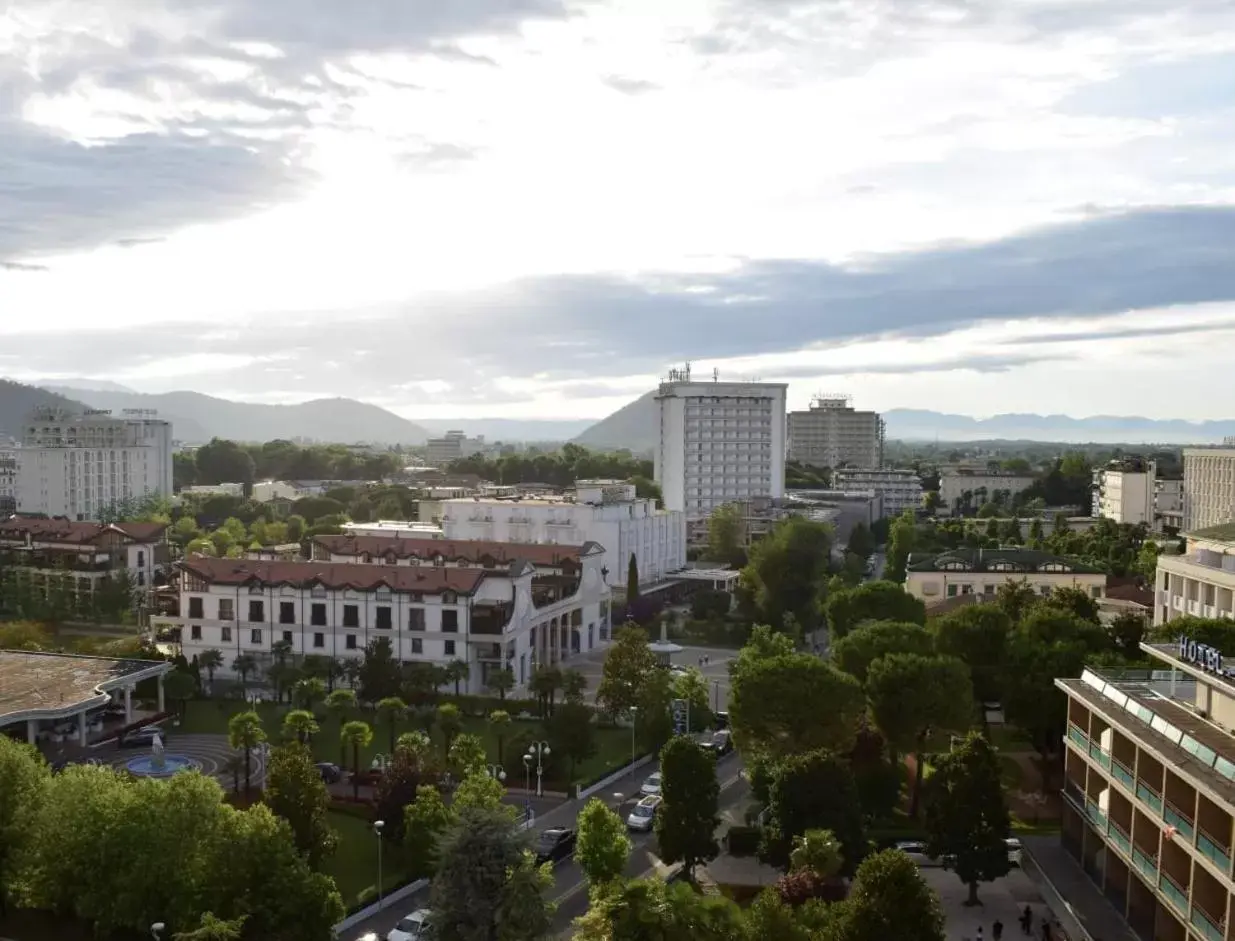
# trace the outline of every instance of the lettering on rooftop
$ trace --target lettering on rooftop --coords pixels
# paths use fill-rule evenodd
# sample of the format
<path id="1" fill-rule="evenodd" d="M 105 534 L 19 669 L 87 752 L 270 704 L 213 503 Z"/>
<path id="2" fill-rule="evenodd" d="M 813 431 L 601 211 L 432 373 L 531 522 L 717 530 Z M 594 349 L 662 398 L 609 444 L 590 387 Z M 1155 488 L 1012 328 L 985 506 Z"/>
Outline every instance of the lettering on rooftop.
<path id="1" fill-rule="evenodd" d="M 1179 654 L 1180 658 L 1215 673 L 1226 675 L 1226 671 L 1223 668 L 1223 658 L 1221 652 L 1209 645 L 1199 643 L 1183 634 L 1179 636 Z"/>

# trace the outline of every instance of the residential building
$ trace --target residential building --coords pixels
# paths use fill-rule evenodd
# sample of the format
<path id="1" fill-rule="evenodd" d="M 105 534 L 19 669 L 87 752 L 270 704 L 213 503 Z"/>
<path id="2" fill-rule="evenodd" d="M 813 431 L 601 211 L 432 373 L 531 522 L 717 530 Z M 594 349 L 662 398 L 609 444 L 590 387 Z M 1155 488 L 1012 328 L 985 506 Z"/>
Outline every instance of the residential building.
<path id="1" fill-rule="evenodd" d="M 1155 513 L 1158 526 L 1163 529 L 1170 528 L 1178 531 L 1182 529 L 1184 524 L 1184 483 L 1182 479 L 1157 477 L 1155 484 L 1156 488 L 1155 501 Z"/>
<path id="2" fill-rule="evenodd" d="M 1158 531 L 1164 526 L 1179 527 L 1182 523 L 1183 481 L 1158 478 L 1156 463 L 1139 457 L 1130 457 L 1112 461 L 1094 472 L 1093 516 L 1133 525 L 1144 524 Z"/>
<path id="3" fill-rule="evenodd" d="M 342 524 L 341 528 L 345 534 L 385 536 L 420 539 L 440 539 L 444 537 L 441 527 L 430 522 L 380 520 L 366 523 L 349 522 Z"/>
<path id="4" fill-rule="evenodd" d="M 541 567 L 527 562 L 493 558 L 478 550 L 422 566 L 418 556 L 405 554 L 397 564 L 236 560 L 194 556 L 179 563 L 179 606 L 177 615 L 151 618 L 153 628 L 180 628 L 183 653 L 188 659 L 212 648 L 224 653 L 224 673 L 232 673 L 235 657 L 250 653 L 263 665 L 272 661 L 272 644 L 287 641 L 295 654 L 359 659 L 371 641 L 382 636 L 390 640 L 395 657 L 402 663 L 465 661 L 472 671 L 464 688 L 472 694 L 484 691 L 491 672 L 509 666 L 520 686 L 527 683 L 536 664 L 558 664 L 609 642 L 609 592 L 602 575 L 604 552 L 598 546 L 559 547 L 561 565 Z"/>
<path id="5" fill-rule="evenodd" d="M 450 430 L 442 437 L 428 439 L 426 450 L 426 464 L 438 467 L 447 465 L 456 460 L 484 451 L 486 447 L 483 435 L 470 440 L 463 431 Z"/>
<path id="6" fill-rule="evenodd" d="M 0 447 L 0 519 L 16 513 L 17 507 L 16 489 L 17 485 L 17 448 Z"/>
<path id="7" fill-rule="evenodd" d="M 1226 523 L 1185 533 L 1187 547 L 1184 555 L 1159 555 L 1155 578 L 1156 595 L 1154 607 L 1154 625 L 1161 625 L 1181 616 L 1189 615 L 1208 618 L 1235 618 L 1235 523 Z"/>
<path id="8" fill-rule="evenodd" d="M 942 599 L 971 595 L 993 599 L 1000 587 L 1009 582 L 1023 580 L 1038 594 L 1046 596 L 1059 587 L 1079 588 L 1095 599 L 1103 598 L 1107 575 L 1102 570 L 1070 558 L 1022 548 L 999 549 L 959 549 L 937 554 L 911 554 L 906 565 L 907 577 L 905 591 L 929 604 Z"/>
<path id="9" fill-rule="evenodd" d="M 40 408 L 29 415 L 23 427 L 22 447 L 17 452 L 17 500 L 19 512 L 63 516 L 76 520 L 92 520 L 116 505 L 149 496 L 172 497 L 172 426 L 151 410 L 125 409 L 116 417 L 110 410 L 90 410 L 80 413 L 58 408 Z"/>
<path id="10" fill-rule="evenodd" d="M 842 468 L 833 471 L 833 484 L 838 490 L 855 491 L 876 491 L 882 497 L 882 511 L 886 517 L 897 517 L 907 510 L 917 511 L 922 506 L 922 489 L 921 480 L 917 473 L 910 469 L 868 469 Z"/>
<path id="11" fill-rule="evenodd" d="M 224 482 L 215 484 L 197 485 L 182 487 L 178 494 L 182 497 L 206 497 L 219 496 L 244 497 L 244 484 L 236 482 Z"/>
<path id="12" fill-rule="evenodd" d="M 1067 698 L 1061 843 L 1137 936 L 1155 941 L 1226 941 L 1231 938 L 1235 818 L 1235 684 L 1219 652 L 1183 637 L 1177 643 L 1140 645 L 1153 662 L 1151 670 L 1086 669 L 1080 677 L 1054 681 Z"/>
<path id="13" fill-rule="evenodd" d="M 684 369 L 671 371 L 658 390 L 658 441 L 654 455 L 654 472 L 668 510 L 683 512 L 689 520 L 705 518 L 719 505 L 753 497 L 783 498 L 785 471 L 785 410 L 786 384 L 747 382 L 692 382 L 689 363 Z"/>
<path id="14" fill-rule="evenodd" d="M 658 509 L 654 499 L 637 497 L 635 484 L 618 481 L 579 481 L 574 490 L 559 496 L 455 499 L 444 502 L 442 531 L 447 540 L 583 545 L 593 541 L 604 548 L 606 555 L 606 576 L 608 585 L 625 587 L 631 555 L 635 557 L 641 586 L 651 586 L 686 567 L 686 515 L 676 511 Z"/>
<path id="15" fill-rule="evenodd" d="M 1005 505 L 1011 506 L 1012 498 L 1031 487 L 1037 479 L 1032 473 L 1021 473 L 1003 470 L 997 461 L 986 464 L 964 465 L 951 465 L 940 469 L 940 502 L 942 507 L 952 513 L 958 513 L 966 509 L 976 509 L 985 503 L 995 501 L 998 494 Z"/>
<path id="16" fill-rule="evenodd" d="M 1183 529 L 1196 530 L 1235 520 L 1235 447 L 1217 448 L 1186 448 L 1183 452 Z"/>
<path id="17" fill-rule="evenodd" d="M 835 468 L 843 466 L 868 469 L 883 467 L 885 424 L 877 412 L 854 410 L 851 397 L 830 395 L 815 397 L 807 410 L 790 411 L 788 415 L 788 456 L 790 460 L 821 467 Z"/>

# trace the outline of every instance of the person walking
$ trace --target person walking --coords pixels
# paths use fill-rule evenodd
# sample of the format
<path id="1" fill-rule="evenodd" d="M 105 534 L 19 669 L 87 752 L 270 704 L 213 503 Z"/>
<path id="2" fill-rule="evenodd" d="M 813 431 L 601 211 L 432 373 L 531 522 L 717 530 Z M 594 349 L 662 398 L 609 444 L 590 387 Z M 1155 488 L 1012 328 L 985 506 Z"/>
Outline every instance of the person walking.
<path id="1" fill-rule="evenodd" d="M 993 941 L 1001 941 L 1003 928 L 1002 922 L 997 919 L 992 926 L 992 935 Z"/>
<path id="2" fill-rule="evenodd" d="M 1052 934 L 1049 921 L 1044 915 L 1042 922 L 1042 941 L 1051 941 Z"/>
<path id="3" fill-rule="evenodd" d="M 1032 922 L 1033 916 L 1030 906 L 1026 905 L 1020 918 L 1020 922 L 1023 934 L 1027 936 L 1031 934 Z"/>

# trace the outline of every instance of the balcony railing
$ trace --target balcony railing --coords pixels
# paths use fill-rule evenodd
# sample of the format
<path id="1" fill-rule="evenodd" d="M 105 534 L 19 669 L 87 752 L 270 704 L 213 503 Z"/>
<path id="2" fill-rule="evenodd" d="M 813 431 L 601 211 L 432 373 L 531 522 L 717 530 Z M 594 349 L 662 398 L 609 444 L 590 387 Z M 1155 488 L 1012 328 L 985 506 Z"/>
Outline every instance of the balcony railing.
<path id="1" fill-rule="evenodd" d="M 1064 787 L 1065 795 L 1075 801 L 1078 807 L 1083 808 L 1085 801 L 1083 787 L 1079 784 L 1070 778 L 1066 778 Z"/>
<path id="2" fill-rule="evenodd" d="M 1133 848 L 1132 855 L 1133 861 L 1136 867 L 1148 878 L 1151 883 L 1156 884 L 1158 880 L 1158 867 L 1156 859 L 1154 857 L 1138 848 Z"/>
<path id="3" fill-rule="evenodd" d="M 1195 830 L 1193 821 L 1182 813 L 1183 812 L 1168 800 L 1163 809 L 1162 814 L 1166 823 L 1176 828 L 1179 833 L 1185 836 L 1191 841 L 1194 836 Z"/>
<path id="4" fill-rule="evenodd" d="M 1130 768 L 1117 758 L 1112 757 L 1110 769 L 1113 777 L 1131 791 L 1135 789 L 1135 783 L 1133 774 Z"/>
<path id="5" fill-rule="evenodd" d="M 1119 849 L 1125 856 L 1131 856 L 1131 841 L 1129 832 L 1122 827 L 1119 823 L 1111 819 L 1108 831 L 1108 835 L 1110 839 Z"/>
<path id="6" fill-rule="evenodd" d="M 1139 800 L 1151 807 L 1159 814 L 1162 814 L 1163 806 L 1162 798 L 1156 790 L 1145 784 L 1138 781 L 1136 788 L 1136 794 Z"/>
<path id="7" fill-rule="evenodd" d="M 1068 738 L 1083 750 L 1087 750 L 1089 746 L 1088 735 L 1075 724 L 1069 722 L 1068 729 Z"/>
<path id="8" fill-rule="evenodd" d="M 1096 802 L 1087 799 L 1086 804 L 1086 813 L 1090 820 L 1100 829 L 1105 831 L 1107 823 L 1107 816 Z"/>
<path id="9" fill-rule="evenodd" d="M 1187 890 L 1164 871 L 1160 873 L 1159 890 L 1185 917 L 1189 911 L 1188 907 Z"/>
<path id="10" fill-rule="evenodd" d="M 1222 871 L 1229 874 L 1231 870 L 1232 859 L 1229 847 L 1224 846 L 1214 838 L 1207 834 L 1204 829 L 1198 827 L 1196 842 L 1197 849 Z"/>
<path id="11" fill-rule="evenodd" d="M 1101 745 L 1096 741 L 1092 741 L 1089 746 L 1089 753 L 1091 758 L 1096 761 L 1103 767 L 1109 770 L 1111 765 L 1111 756 L 1109 752 L 1102 749 Z"/>
<path id="12" fill-rule="evenodd" d="M 1194 901 L 1190 918 L 1191 925 L 1199 931 L 1203 937 L 1211 941 L 1225 941 L 1225 935 L 1221 927 L 1220 921 L 1207 913 L 1200 905 Z"/>

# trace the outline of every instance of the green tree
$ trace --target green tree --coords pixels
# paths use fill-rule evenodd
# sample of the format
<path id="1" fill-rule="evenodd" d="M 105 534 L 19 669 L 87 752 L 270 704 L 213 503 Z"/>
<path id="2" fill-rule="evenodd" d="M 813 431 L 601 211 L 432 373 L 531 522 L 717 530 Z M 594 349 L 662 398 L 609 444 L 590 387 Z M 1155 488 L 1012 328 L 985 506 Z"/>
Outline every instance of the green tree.
<path id="1" fill-rule="evenodd" d="M 561 685 L 564 698 L 566 702 L 582 704 L 587 687 L 587 678 L 581 671 L 574 669 L 568 669 L 561 672 Z"/>
<path id="2" fill-rule="evenodd" d="M 283 736 L 287 740 L 307 745 L 313 735 L 319 731 L 319 726 L 312 713 L 306 710 L 300 709 L 288 712 L 284 717 L 282 725 Z"/>
<path id="3" fill-rule="evenodd" d="M 934 650 L 934 638 L 925 628 L 918 624 L 907 622 L 875 621 L 864 621 L 853 630 L 832 644 L 831 654 L 838 667 L 865 684 L 870 664 L 882 657 L 894 653 L 910 653 L 929 656 Z"/>
<path id="4" fill-rule="evenodd" d="M 912 510 L 907 510 L 892 523 L 889 529 L 888 549 L 885 570 L 885 579 L 897 583 L 904 583 L 906 576 L 906 567 L 909 555 L 915 550 L 918 539 L 916 521 Z"/>
<path id="5" fill-rule="evenodd" d="M 871 556 L 875 547 L 874 541 L 869 528 L 863 523 L 858 522 L 853 528 L 850 533 L 847 545 L 848 551 L 860 557 L 864 560 Z"/>
<path id="6" fill-rule="evenodd" d="M 574 858 L 591 887 L 597 887 L 611 884 L 623 875 L 632 847 L 624 821 L 600 800 L 592 797 L 577 816 L 577 840 Z"/>
<path id="7" fill-rule="evenodd" d="M 648 634 L 636 625 L 629 623 L 614 632 L 613 643 L 606 656 L 597 693 L 597 701 L 613 718 L 626 713 L 639 703 L 641 691 L 648 678 L 657 670 L 657 659 L 648 647 Z"/>
<path id="8" fill-rule="evenodd" d="M 712 727 L 713 715 L 710 705 L 708 684 L 699 669 L 691 667 L 672 681 L 672 697 L 686 701 L 689 705 L 689 716 L 690 726 L 689 731 L 698 732 Z"/>
<path id="9" fill-rule="evenodd" d="M 172 941 L 243 941 L 243 929 L 247 916 L 243 915 L 231 920 L 223 920 L 216 918 L 211 912 L 205 912 L 202 916 L 197 928 L 189 931 L 178 932 L 172 935 Z"/>
<path id="10" fill-rule="evenodd" d="M 916 818 L 925 763 L 924 751 L 928 736 L 934 731 L 965 731 L 973 718 L 974 703 L 971 679 L 967 667 L 957 658 L 912 654 L 892 654 L 872 662 L 868 675 L 867 690 L 874 720 L 893 748 L 901 752 L 914 751 L 916 772 L 910 805 L 910 815 Z"/>
<path id="11" fill-rule="evenodd" d="M 404 845 L 409 855 L 409 863 L 412 874 L 421 877 L 431 874 L 436 869 L 438 848 L 441 837 L 454 822 L 454 814 L 445 803 L 439 790 L 434 786 L 423 784 L 417 787 L 415 800 L 406 806 L 404 812 Z"/>
<path id="12" fill-rule="evenodd" d="M 386 722 L 388 733 L 389 751 L 392 757 L 395 751 L 397 730 L 399 721 L 406 715 L 407 709 L 406 703 L 397 696 L 385 697 L 377 703 L 377 712 L 380 718 Z"/>
<path id="13" fill-rule="evenodd" d="M 533 672 L 529 680 L 528 687 L 529 691 L 537 698 L 539 706 L 539 713 L 542 718 L 549 716 L 553 712 L 556 702 L 557 692 L 563 687 L 563 675 L 561 669 L 555 665 L 539 665 Z"/>
<path id="14" fill-rule="evenodd" d="M 344 724 L 340 732 L 340 740 L 345 749 L 350 746 L 353 758 L 352 765 L 353 796 L 355 800 L 359 800 L 359 788 L 361 769 L 361 750 L 369 746 L 373 737 L 372 729 L 366 721 L 353 720 Z"/>
<path id="15" fill-rule="evenodd" d="M 367 645 L 357 671 L 357 680 L 360 688 L 358 694 L 361 699 L 372 704 L 399 694 L 402 680 L 399 662 L 395 657 L 390 639 L 386 637 L 376 637 Z"/>
<path id="16" fill-rule="evenodd" d="M 246 698 L 248 678 L 256 673 L 258 669 L 258 664 L 254 655 L 241 653 L 235 657 L 232 664 L 232 668 L 239 678 L 242 694 L 242 698 Z"/>
<path id="17" fill-rule="evenodd" d="M 432 745 L 428 735 L 419 729 L 400 734 L 396 742 L 395 755 L 405 751 L 422 770 L 427 769 L 430 764 Z"/>
<path id="18" fill-rule="evenodd" d="M 938 896 L 925 881 L 917 865 L 903 851 L 886 850 L 868 857 L 858 869 L 845 902 L 840 906 L 833 936 L 837 941 L 886 941 L 893 938 L 905 941 L 946 941 L 945 918 Z"/>
<path id="19" fill-rule="evenodd" d="M 5 912 L 10 893 L 16 890 L 18 883 L 15 873 L 15 864 L 29 844 L 37 818 L 48 798 L 51 781 L 50 770 L 41 755 L 34 747 L 19 743 L 6 736 L 0 735 L 0 916 Z"/>
<path id="20" fill-rule="evenodd" d="M 196 682 L 191 674 L 181 669 L 175 669 L 164 678 L 164 693 L 166 698 L 177 704 L 176 710 L 178 715 L 183 717 L 185 713 L 186 702 L 196 694 Z"/>
<path id="21" fill-rule="evenodd" d="M 374 816 L 386 823 L 382 838 L 396 845 L 403 844 L 406 808 L 417 799 L 418 790 L 425 779 L 424 771 L 412 749 L 406 748 L 397 748 L 376 785 L 374 796 Z"/>
<path id="22" fill-rule="evenodd" d="M 214 672 L 223 666 L 224 660 L 222 653 L 218 649 L 210 648 L 201 653 L 198 658 L 200 667 L 206 671 L 209 685 L 213 688 Z"/>
<path id="23" fill-rule="evenodd" d="M 952 858 L 951 867 L 969 890 L 968 905 L 978 905 L 978 884 L 1005 876 L 1010 869 L 1005 840 L 1009 831 L 1010 820 L 1001 785 L 999 765 L 994 751 L 986 739 L 971 732 L 958 747 L 940 757 L 930 781 L 926 820 L 929 852 L 935 856 Z"/>
<path id="24" fill-rule="evenodd" d="M 451 661 L 446 665 L 445 674 L 447 681 L 453 683 L 455 696 L 457 697 L 461 695 L 461 683 L 467 681 L 470 676 L 470 668 L 466 661 L 456 659 Z"/>
<path id="25" fill-rule="evenodd" d="M 707 560 L 734 567 L 740 567 L 746 564 L 747 556 L 742 544 L 744 525 L 738 504 L 728 503 L 715 508 L 709 516 L 708 525 L 706 556 Z"/>
<path id="26" fill-rule="evenodd" d="M 727 898 L 701 895 L 685 882 L 667 883 L 658 879 L 642 879 L 614 885 L 613 891 L 594 896 L 589 913 L 574 921 L 573 938 L 577 941 L 713 941 L 743 941 L 747 938 L 774 938 L 778 941 L 805 941 L 805 938 L 787 938 L 780 935 L 749 934 L 740 909 Z"/>
<path id="27" fill-rule="evenodd" d="M 245 790 L 247 796 L 251 791 L 252 751 L 267 739 L 260 717 L 254 710 L 233 715 L 229 721 L 229 744 L 233 749 L 243 750 L 244 762 Z"/>
<path id="28" fill-rule="evenodd" d="M 1138 658 L 1142 655 L 1139 646 L 1146 632 L 1146 620 L 1142 615 L 1129 611 L 1118 615 L 1106 628 L 1117 651 L 1129 658 Z"/>
<path id="29" fill-rule="evenodd" d="M 491 671 L 487 681 L 487 686 L 490 691 L 496 693 L 503 701 L 516 684 L 513 671 L 508 668 Z"/>
<path id="30" fill-rule="evenodd" d="M 493 736 L 496 744 L 496 752 L 494 759 L 496 763 L 501 763 L 504 753 L 505 739 L 512 722 L 510 714 L 504 710 L 494 710 L 489 716 L 487 722 L 489 729 Z"/>
<path id="31" fill-rule="evenodd" d="M 566 702 L 556 709 L 545 723 L 546 736 L 551 745 L 551 753 L 566 758 L 568 762 L 568 782 L 574 783 L 577 763 L 585 760 L 595 754 L 596 746 L 592 709 L 582 703 Z"/>
<path id="32" fill-rule="evenodd" d="M 626 585 L 626 603 L 628 608 L 634 605 L 640 596 L 639 573 L 637 559 L 633 551 L 629 557 Z"/>
<path id="33" fill-rule="evenodd" d="M 1069 611 L 1079 618 L 1094 624 L 1100 624 L 1099 611 L 1096 600 L 1088 593 L 1082 589 L 1070 586 L 1055 588 L 1045 601 L 1051 606 Z"/>
<path id="34" fill-rule="evenodd" d="M 1041 518 L 1034 518 L 1030 524 L 1029 539 L 1031 545 L 1040 545 L 1044 538 L 1044 532 Z"/>
<path id="35" fill-rule="evenodd" d="M 1013 624 L 1018 623 L 1028 608 L 1037 603 L 1039 596 L 1029 584 L 1027 579 L 1010 579 L 999 586 L 996 592 L 995 603 L 1006 613 Z"/>
<path id="36" fill-rule="evenodd" d="M 322 679 L 316 676 L 307 676 L 296 683 L 293 689 L 293 702 L 301 709 L 306 710 L 312 713 L 318 704 L 324 702 L 328 694 L 326 685 Z"/>
<path id="37" fill-rule="evenodd" d="M 970 668 L 975 696 L 979 702 L 999 701 L 1001 697 L 1008 639 L 1012 630 L 1012 622 L 1001 606 L 990 604 L 980 604 L 964 607 L 933 620 L 931 626 L 935 638 L 936 650 L 941 654 L 958 658 Z"/>
<path id="38" fill-rule="evenodd" d="M 864 621 L 868 620 L 901 622 L 925 625 L 926 621 L 924 602 L 906 592 L 900 585 L 890 581 L 873 581 L 834 594 L 827 600 L 827 616 L 830 635 L 834 642 L 842 638 Z"/>
<path id="39" fill-rule="evenodd" d="M 335 850 L 337 836 L 328 824 L 329 796 L 327 789 L 308 749 L 299 743 L 291 743 L 272 750 L 267 770 L 264 799 L 273 812 L 288 822 L 291 827 L 297 847 L 315 870 Z"/>
<path id="40" fill-rule="evenodd" d="M 828 830 L 839 840 L 844 874 L 851 875 L 865 855 L 866 846 L 861 802 L 852 772 L 844 760 L 828 751 L 815 750 L 788 758 L 773 766 L 768 794 L 768 817 L 760 855 L 769 862 L 782 868 L 789 866 L 795 839 L 813 830 Z"/>
<path id="41" fill-rule="evenodd" d="M 483 776 L 487 774 L 487 755 L 482 741 L 478 736 L 466 733 L 455 736 L 450 747 L 449 765 L 461 779 L 476 775 Z"/>
<path id="42" fill-rule="evenodd" d="M 635 719 L 636 736 L 642 749 L 649 753 L 656 753 L 673 736 L 673 722 L 671 712 L 671 705 L 673 697 L 673 681 L 666 670 L 657 669 L 647 677 L 640 692 Z"/>
<path id="43" fill-rule="evenodd" d="M 684 736 L 676 736 L 662 749 L 660 759 L 663 803 L 655 820 L 655 830 L 661 857 L 667 863 L 681 862 L 687 879 L 694 882 L 694 866 L 714 858 L 719 851 L 714 832 L 720 824 L 718 813 L 719 784 L 716 777 L 714 760 L 695 742 Z"/>
<path id="44" fill-rule="evenodd" d="M 763 622 L 774 625 L 784 624 L 785 614 L 792 614 L 801 629 L 808 632 L 816 630 L 822 619 L 822 604 L 828 579 L 832 532 L 828 525 L 796 515 L 780 522 L 750 550 L 748 566 L 742 569 L 740 587 L 752 600 Z"/>

